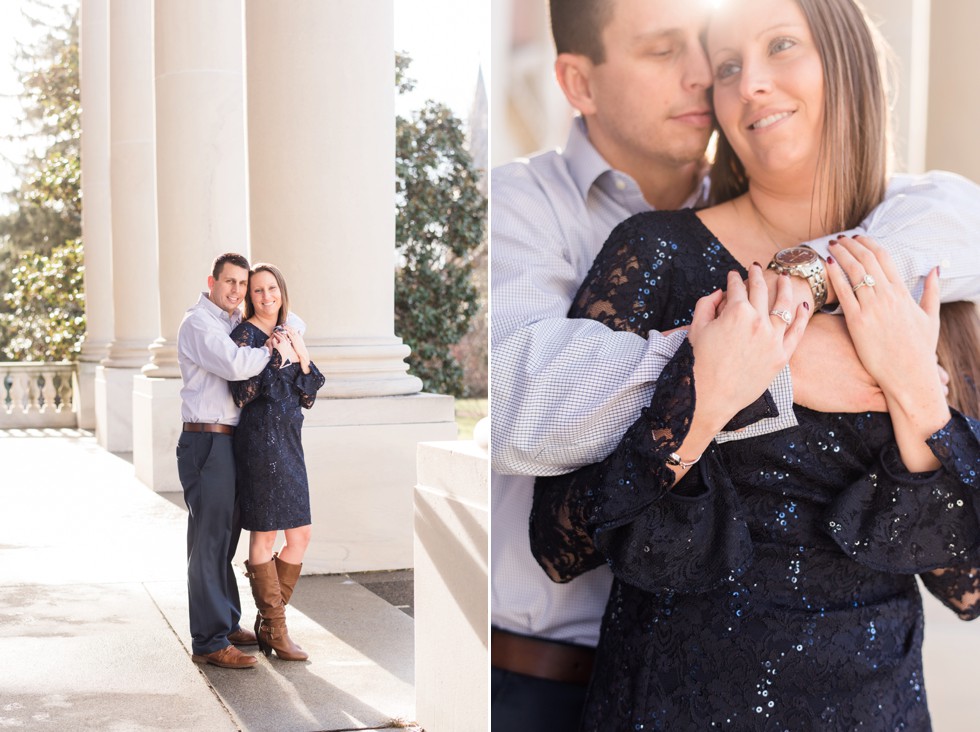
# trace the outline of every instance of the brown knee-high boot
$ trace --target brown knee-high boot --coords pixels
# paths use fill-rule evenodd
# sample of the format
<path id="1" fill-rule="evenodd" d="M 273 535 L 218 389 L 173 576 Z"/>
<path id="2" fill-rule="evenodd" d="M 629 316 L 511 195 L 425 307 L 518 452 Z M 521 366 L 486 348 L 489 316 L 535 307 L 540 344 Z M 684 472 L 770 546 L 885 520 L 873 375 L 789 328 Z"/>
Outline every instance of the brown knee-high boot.
<path id="1" fill-rule="evenodd" d="M 249 579 L 253 596 L 259 615 L 256 621 L 255 631 L 260 650 L 268 657 L 273 649 L 281 660 L 303 661 L 308 659 L 308 654 L 292 641 L 288 633 L 285 618 L 285 609 L 275 562 L 271 560 L 265 563 L 254 565 L 246 561 L 247 575 Z"/>
<path id="2" fill-rule="evenodd" d="M 273 555 L 279 581 L 281 593 L 284 605 L 288 605 L 301 572 L 302 564 L 290 564 L 280 559 L 278 552 Z"/>

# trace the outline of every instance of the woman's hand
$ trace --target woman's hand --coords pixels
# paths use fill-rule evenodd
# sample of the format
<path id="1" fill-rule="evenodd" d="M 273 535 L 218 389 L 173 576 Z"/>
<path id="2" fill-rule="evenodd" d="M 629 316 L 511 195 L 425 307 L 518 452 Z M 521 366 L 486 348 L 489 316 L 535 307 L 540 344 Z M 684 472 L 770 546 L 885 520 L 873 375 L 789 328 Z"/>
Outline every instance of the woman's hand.
<path id="1" fill-rule="evenodd" d="M 787 364 L 802 336 L 810 315 L 809 303 L 792 303 L 792 290 L 788 276 L 778 278 L 773 308 L 769 308 L 769 294 L 760 265 L 749 267 L 748 288 L 736 272 L 729 273 L 727 293 L 722 307 L 722 293 L 718 291 L 698 301 L 689 331 L 689 337 L 695 356 L 696 417 L 715 434 L 736 414 L 761 396 L 773 379 Z"/>
<path id="2" fill-rule="evenodd" d="M 298 360 L 304 373 L 309 373 L 309 367 L 310 359 L 308 349 L 300 333 L 294 327 L 284 324 L 283 329 L 295 352 Z"/>
<path id="3" fill-rule="evenodd" d="M 939 300 L 938 269 L 934 269 L 926 278 L 921 303 L 916 303 L 906 288 L 889 254 L 871 238 L 861 236 L 856 238 L 843 237 L 832 246 L 827 271 L 833 283 L 857 352 L 863 364 L 882 389 L 894 424 L 902 458 L 909 470 L 921 472 L 939 467 L 924 441 L 950 419 L 941 378 L 936 366 L 936 350 L 939 332 Z"/>
<path id="4" fill-rule="evenodd" d="M 870 237 L 842 237 L 837 244 L 831 246 L 831 256 L 828 262 L 828 275 L 834 282 L 852 339 L 863 364 L 885 392 L 898 398 L 927 387 L 941 393 L 941 384 L 936 367 L 936 350 L 939 332 L 939 306 L 938 271 L 934 269 L 926 279 L 921 303 L 917 304 L 906 288 L 889 254 Z M 843 273 L 847 274 L 851 284 L 846 283 Z"/>
<path id="5" fill-rule="evenodd" d="M 675 454 L 683 462 L 678 464 L 668 461 L 677 481 L 681 478 L 733 416 L 760 397 L 787 362 L 801 339 L 810 314 L 809 305 L 806 301 L 794 305 L 788 276 L 782 275 L 776 284 L 776 296 L 770 309 L 768 290 L 761 265 L 755 264 L 749 270 L 747 287 L 737 272 L 729 272 L 727 293 L 718 291 L 700 299 L 696 305 L 688 335 L 694 354 L 695 409 L 688 432 Z"/>
<path id="6" fill-rule="evenodd" d="M 298 362 L 299 358 L 297 353 L 286 334 L 276 331 L 270 338 L 273 344 L 274 349 L 278 351 L 282 359 L 282 367 L 290 362 Z"/>

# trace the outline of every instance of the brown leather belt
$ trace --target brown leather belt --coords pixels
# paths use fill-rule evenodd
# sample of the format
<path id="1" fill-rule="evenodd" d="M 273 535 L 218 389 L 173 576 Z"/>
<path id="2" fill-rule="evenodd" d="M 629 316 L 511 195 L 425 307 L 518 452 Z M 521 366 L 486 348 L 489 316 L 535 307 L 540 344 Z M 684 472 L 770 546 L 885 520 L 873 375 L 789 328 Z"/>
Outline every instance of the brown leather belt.
<path id="1" fill-rule="evenodd" d="M 233 426 L 215 423 L 189 423 L 185 422 L 183 425 L 183 430 L 189 432 L 210 432 L 229 435 L 233 435 L 235 430 Z"/>
<path id="2" fill-rule="evenodd" d="M 491 632 L 491 666 L 512 672 L 543 679 L 582 686 L 586 686 L 590 680 L 595 656 L 594 649 L 576 645 L 519 635 L 495 628 Z"/>

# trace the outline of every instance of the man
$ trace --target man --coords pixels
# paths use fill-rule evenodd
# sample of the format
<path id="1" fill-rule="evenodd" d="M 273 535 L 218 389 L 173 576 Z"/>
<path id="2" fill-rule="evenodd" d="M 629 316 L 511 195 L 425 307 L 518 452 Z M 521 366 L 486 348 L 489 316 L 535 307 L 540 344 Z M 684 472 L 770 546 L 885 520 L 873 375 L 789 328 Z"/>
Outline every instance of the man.
<path id="1" fill-rule="evenodd" d="M 640 211 L 704 204 L 707 188 L 702 160 L 710 131 L 708 90 L 713 78 L 699 40 L 708 13 L 704 3 L 669 0 L 551 0 L 552 28 L 558 53 L 554 72 L 567 99 L 579 112 L 565 149 L 504 166 L 492 172 L 492 498 L 491 614 L 492 716 L 494 730 L 575 730 L 611 577 L 603 567 L 566 585 L 552 585 L 530 555 L 526 533 L 534 476 L 561 474 L 605 458 L 650 399 L 654 380 L 686 334 L 650 334 L 649 338 L 611 331 L 595 322 L 565 318 L 574 295 L 612 227 Z M 980 261 L 970 250 L 971 233 L 980 230 L 980 189 L 953 175 L 895 180 L 886 200 L 863 227 L 889 249 L 911 285 L 938 263 L 930 252 L 943 251 L 944 300 L 973 297 Z M 721 433 L 719 440 L 756 435 L 795 424 L 792 401 L 832 412 L 884 406 L 854 355 L 837 318 L 814 318 L 790 365 L 800 387 L 794 396 L 788 370 L 770 387 L 777 412 L 737 433 Z M 832 366 L 837 374 L 846 367 L 839 404 L 813 403 L 802 388 Z M 793 276 L 794 292 L 813 303 L 812 282 Z M 812 242 L 814 248 L 826 255 L 826 242 Z"/>
<path id="2" fill-rule="evenodd" d="M 260 373 L 269 361 L 270 349 L 239 348 L 228 336 L 241 319 L 240 306 L 247 294 L 249 263 L 241 254 L 226 253 L 215 259 L 211 275 L 207 278 L 208 290 L 185 315 L 178 332 L 178 359 L 183 382 L 181 391 L 183 428 L 177 447 L 178 470 L 188 511 L 188 593 L 193 662 L 235 669 L 252 668 L 258 663 L 255 657 L 240 652 L 234 645 L 258 645 L 254 633 L 239 626 L 242 609 L 232 563 L 241 532 L 236 497 L 232 438 L 240 415 L 227 382 L 244 380 Z"/>

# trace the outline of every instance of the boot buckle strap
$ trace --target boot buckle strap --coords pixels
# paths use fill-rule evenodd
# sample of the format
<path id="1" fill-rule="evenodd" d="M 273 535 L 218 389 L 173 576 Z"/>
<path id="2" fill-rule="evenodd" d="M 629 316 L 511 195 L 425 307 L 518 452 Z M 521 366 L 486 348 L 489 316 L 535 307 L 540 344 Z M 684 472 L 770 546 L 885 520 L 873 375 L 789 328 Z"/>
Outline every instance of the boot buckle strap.
<path id="1" fill-rule="evenodd" d="M 265 635 L 266 635 L 271 639 L 275 639 L 283 637 L 283 629 L 276 628 L 265 624 L 262 624 L 260 628 L 260 632 Z"/>

